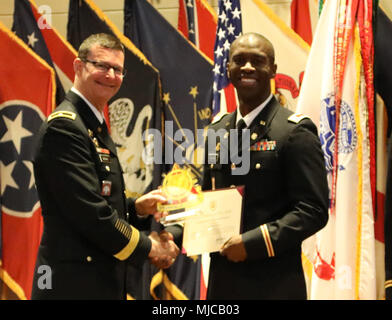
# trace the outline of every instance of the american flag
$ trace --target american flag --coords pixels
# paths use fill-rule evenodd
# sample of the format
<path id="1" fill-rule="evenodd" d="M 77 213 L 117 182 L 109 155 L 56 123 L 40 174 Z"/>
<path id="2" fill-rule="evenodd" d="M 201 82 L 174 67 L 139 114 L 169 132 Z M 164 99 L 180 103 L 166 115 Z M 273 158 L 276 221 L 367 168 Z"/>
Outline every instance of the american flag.
<path id="1" fill-rule="evenodd" d="M 213 115 L 215 119 L 227 112 L 231 112 L 235 110 L 236 106 L 234 89 L 227 76 L 226 67 L 229 57 L 229 51 L 231 43 L 242 33 L 242 25 L 240 1 L 238 0 L 220 0 L 219 5 L 218 24 L 214 52 L 214 67 L 213 72 L 214 76 L 213 95 Z"/>

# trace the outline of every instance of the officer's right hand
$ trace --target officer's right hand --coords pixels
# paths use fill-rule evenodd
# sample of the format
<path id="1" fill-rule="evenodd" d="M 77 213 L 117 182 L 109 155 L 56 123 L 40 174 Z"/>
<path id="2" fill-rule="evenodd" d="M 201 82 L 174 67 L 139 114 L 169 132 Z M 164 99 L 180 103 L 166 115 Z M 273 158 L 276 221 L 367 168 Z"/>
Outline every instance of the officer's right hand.
<path id="1" fill-rule="evenodd" d="M 152 243 L 151 249 L 149 255 L 150 262 L 159 268 L 164 269 L 170 267 L 174 262 L 180 251 L 176 244 L 168 236 L 160 237 L 154 230 L 149 236 Z"/>

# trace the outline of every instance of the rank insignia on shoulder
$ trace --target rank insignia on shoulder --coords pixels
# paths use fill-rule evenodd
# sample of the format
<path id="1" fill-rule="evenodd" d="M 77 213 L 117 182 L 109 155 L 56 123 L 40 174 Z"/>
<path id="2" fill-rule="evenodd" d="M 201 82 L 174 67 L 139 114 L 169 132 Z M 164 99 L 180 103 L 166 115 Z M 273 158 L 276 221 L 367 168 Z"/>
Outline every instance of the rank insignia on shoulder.
<path id="1" fill-rule="evenodd" d="M 288 119 L 288 121 L 295 123 L 299 123 L 302 120 L 306 118 L 310 118 L 307 116 L 299 113 L 295 113 L 291 115 Z"/>
<path id="2" fill-rule="evenodd" d="M 77 119 L 76 118 L 76 113 L 68 111 L 56 111 L 48 116 L 48 122 L 49 122 L 54 119 L 59 118 L 65 118 L 73 120 Z"/>

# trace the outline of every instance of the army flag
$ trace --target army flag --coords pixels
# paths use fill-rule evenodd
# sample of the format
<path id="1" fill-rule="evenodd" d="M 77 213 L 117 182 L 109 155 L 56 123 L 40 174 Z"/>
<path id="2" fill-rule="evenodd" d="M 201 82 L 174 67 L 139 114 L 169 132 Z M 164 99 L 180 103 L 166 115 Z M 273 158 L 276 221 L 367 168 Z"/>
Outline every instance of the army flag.
<path id="1" fill-rule="evenodd" d="M 46 116 L 51 112 L 55 104 L 55 81 L 54 72 L 49 65 L 29 48 L 26 44 L 0 23 L 0 42 L 4 48 L 0 53 L 0 71 L 2 78 L 0 85 L 0 173 L 1 237 L 1 256 L 0 275 L 4 283 L 21 299 L 30 299 L 35 263 L 42 230 L 42 223 L 41 210 L 35 183 L 33 171 L 34 138 Z"/>
<path id="2" fill-rule="evenodd" d="M 217 23 L 217 17 L 216 13 L 206 0 L 179 0 L 178 29 L 186 38 L 196 45 L 199 50 L 205 54 L 212 60 L 214 59 L 214 46 Z"/>
<path id="3" fill-rule="evenodd" d="M 190 169 L 196 180 L 200 180 L 204 153 L 203 129 L 209 123 L 211 115 L 212 80 L 212 62 L 164 19 L 155 8 L 146 1 L 136 1 L 126 0 L 124 8 L 125 17 L 124 24 L 124 34 L 131 39 L 159 71 L 162 83 L 164 107 L 165 131 L 165 162 L 167 170 L 175 162 Z M 200 258 L 191 259 L 182 254 L 170 269 L 164 271 L 163 276 L 159 273 L 154 276 L 152 286 L 160 283 L 154 279 L 161 279 L 167 291 L 177 299 L 199 299 Z M 176 287 L 180 290 L 171 290 Z"/>
<path id="4" fill-rule="evenodd" d="M 109 102 L 109 117 L 112 137 L 117 146 L 118 155 L 123 169 L 127 195 L 133 197 L 138 197 L 154 186 L 155 188 L 160 182 L 161 177 L 160 166 L 154 166 L 153 161 L 148 161 L 148 138 L 142 135 L 147 128 L 155 128 L 160 129 L 161 117 L 160 86 L 158 72 L 132 42 L 122 34 L 96 5 L 92 0 L 71 0 L 69 7 L 69 16 L 67 28 L 67 38 L 74 48 L 78 48 L 84 39 L 93 34 L 102 32 L 112 34 L 121 40 L 125 48 L 125 61 L 124 66 L 127 72 L 120 90 Z"/>
<path id="5" fill-rule="evenodd" d="M 373 192 L 374 188 L 374 178 L 372 170 L 375 166 L 374 161 L 374 129 L 372 67 L 373 63 L 372 22 L 372 1 L 351 1 L 348 6 L 345 1 L 327 1 L 324 5 L 313 41 L 299 98 L 297 111 L 308 114 L 318 126 L 320 139 L 323 151 L 330 189 L 330 206 L 329 221 L 325 228 L 317 233 L 313 248 L 309 245 L 309 258 L 313 265 L 310 295 L 310 299 L 376 299 L 376 284 Z M 308 238 L 307 243 L 313 243 Z"/>

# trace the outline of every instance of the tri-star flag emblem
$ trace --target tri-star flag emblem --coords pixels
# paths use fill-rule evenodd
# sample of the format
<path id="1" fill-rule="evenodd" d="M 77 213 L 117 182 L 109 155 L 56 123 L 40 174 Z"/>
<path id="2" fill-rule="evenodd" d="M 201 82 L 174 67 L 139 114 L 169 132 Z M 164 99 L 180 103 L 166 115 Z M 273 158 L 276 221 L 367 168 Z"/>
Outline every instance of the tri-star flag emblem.
<path id="1" fill-rule="evenodd" d="M 32 160 L 34 149 L 34 137 L 43 121 L 44 116 L 39 108 L 28 101 L 16 100 L 7 101 L 0 105 L 0 151 L 2 155 L 0 161 L 1 183 L 0 189 L 2 197 L 2 212 L 19 217 L 30 217 L 39 205 L 39 201 L 35 183 Z M 24 197 L 29 200 L 25 201 L 19 201 Z"/>

